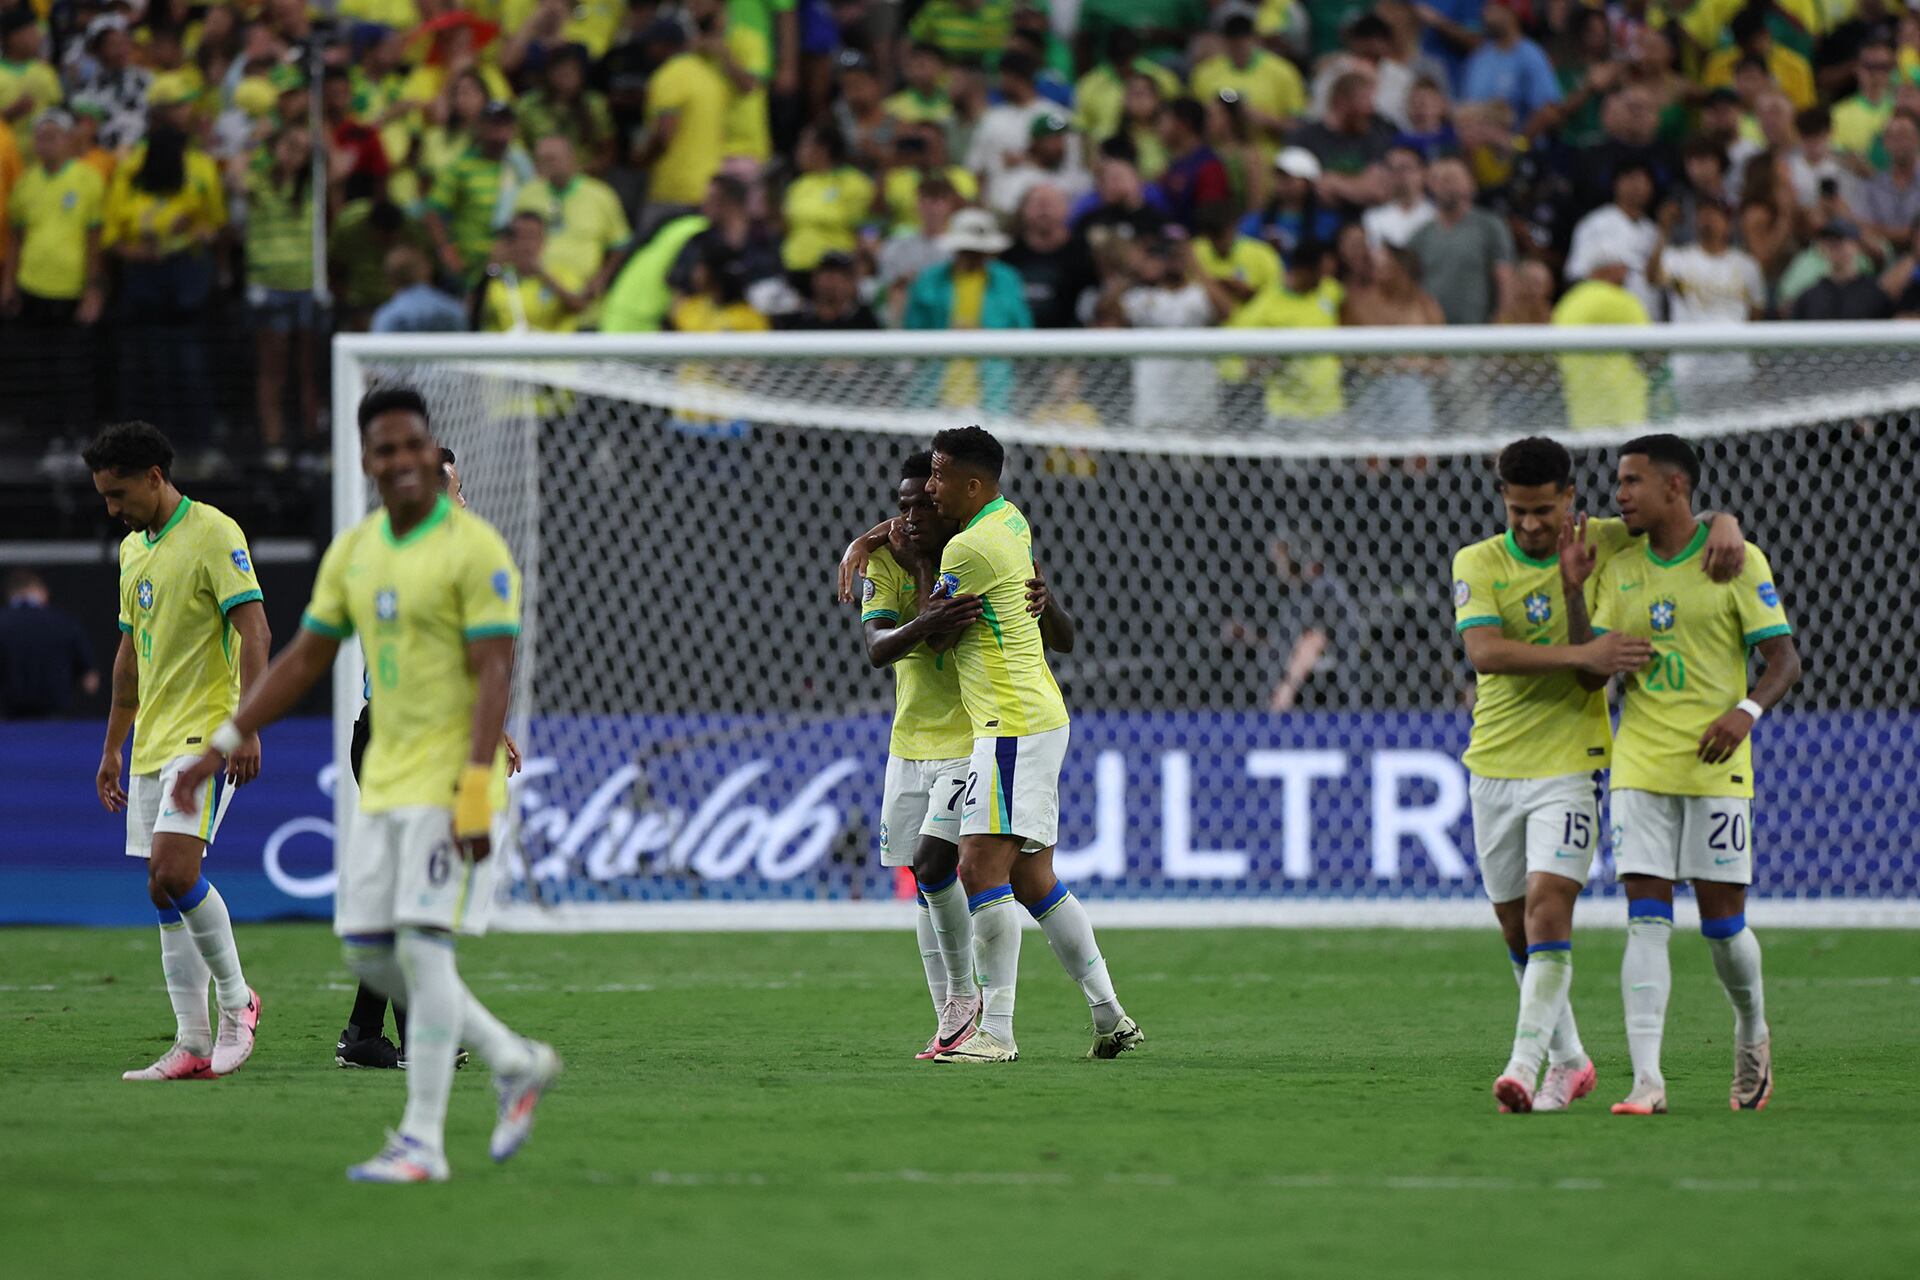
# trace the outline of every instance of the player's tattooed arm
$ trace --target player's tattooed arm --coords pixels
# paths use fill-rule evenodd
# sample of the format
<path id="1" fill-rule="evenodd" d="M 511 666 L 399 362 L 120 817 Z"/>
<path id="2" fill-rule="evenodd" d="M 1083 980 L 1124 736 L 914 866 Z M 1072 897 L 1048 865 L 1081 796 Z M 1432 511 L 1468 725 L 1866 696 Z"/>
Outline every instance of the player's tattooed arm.
<path id="1" fill-rule="evenodd" d="M 838 601 L 844 605 L 856 601 L 858 584 L 865 573 L 871 555 L 880 548 L 889 546 L 891 534 L 897 519 L 889 519 L 853 540 L 846 549 L 838 566 L 837 587 Z"/>
<path id="2" fill-rule="evenodd" d="M 1737 578 L 1744 568 L 1746 553 L 1746 542 L 1744 532 L 1737 518 L 1729 513 L 1709 511 L 1701 514 L 1700 521 L 1709 526 L 1709 536 L 1703 547 L 1702 567 L 1712 580 L 1718 583 L 1725 583 Z"/>
<path id="3" fill-rule="evenodd" d="M 1802 663 L 1791 635 L 1779 635 L 1761 641 L 1757 648 L 1764 664 L 1761 678 L 1747 696 L 1764 711 L 1775 707 L 1797 683 L 1803 674 Z M 1752 730 L 1755 718 L 1737 705 L 1719 716 L 1703 734 L 1697 746 L 1696 754 L 1704 763 L 1717 764 L 1730 759 L 1740 743 Z"/>
<path id="4" fill-rule="evenodd" d="M 123 632 L 116 652 L 111 679 L 111 701 L 107 733 L 96 777 L 96 791 L 104 807 L 110 812 L 118 813 L 126 808 L 126 793 L 121 782 L 124 746 L 133 726 L 139 703 L 138 662 L 131 633 Z"/>
<path id="5" fill-rule="evenodd" d="M 239 672 L 241 697 L 245 699 L 267 670 L 271 639 L 270 629 L 262 602 L 255 600 L 237 606 L 228 613 L 227 619 L 241 639 Z M 227 779 L 234 785 L 244 785 L 258 776 L 261 766 L 261 744 L 257 733 L 248 736 L 227 762 Z"/>
<path id="6" fill-rule="evenodd" d="M 1032 577 L 1026 581 L 1028 612 L 1037 618 L 1045 647 L 1058 652 L 1071 652 L 1074 646 L 1077 632 L 1074 620 L 1053 594 L 1036 561 Z"/>

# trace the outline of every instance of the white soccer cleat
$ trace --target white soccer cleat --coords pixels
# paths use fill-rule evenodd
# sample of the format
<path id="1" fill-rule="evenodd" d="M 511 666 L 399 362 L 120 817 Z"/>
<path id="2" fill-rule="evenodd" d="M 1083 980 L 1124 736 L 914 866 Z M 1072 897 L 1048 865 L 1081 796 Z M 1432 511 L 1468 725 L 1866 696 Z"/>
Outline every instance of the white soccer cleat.
<path id="1" fill-rule="evenodd" d="M 1667 1113 L 1667 1100 L 1663 1084 L 1646 1084 L 1636 1083 L 1634 1090 L 1626 1099 L 1612 1105 L 1610 1114 L 1647 1116 Z"/>
<path id="2" fill-rule="evenodd" d="M 1735 1045 L 1735 1072 L 1730 1093 L 1730 1108 L 1734 1110 L 1763 1110 L 1769 1103 L 1773 1088 L 1769 1037 L 1756 1045 Z"/>
<path id="3" fill-rule="evenodd" d="M 142 1082 L 184 1080 L 205 1080 L 215 1078 L 211 1058 L 194 1053 L 175 1042 L 160 1058 L 146 1068 L 124 1072 L 121 1078 L 125 1081 Z"/>
<path id="4" fill-rule="evenodd" d="M 996 1063 L 1017 1061 L 1019 1056 L 1016 1048 L 1000 1041 L 985 1029 L 977 1029 L 960 1044 L 935 1056 L 933 1061 L 937 1063 Z"/>
<path id="5" fill-rule="evenodd" d="M 1597 1071 L 1589 1058 L 1579 1065 L 1567 1064 L 1549 1066 L 1534 1098 L 1532 1110 L 1536 1112 L 1554 1112 L 1566 1110 L 1570 1103 L 1590 1094 L 1597 1084 Z"/>
<path id="6" fill-rule="evenodd" d="M 1133 1018 L 1124 1015 L 1111 1031 L 1097 1034 L 1087 1055 L 1087 1059 L 1110 1060 L 1136 1048 L 1145 1041 L 1144 1034 Z"/>
<path id="7" fill-rule="evenodd" d="M 976 1033 L 983 1006 L 982 995 L 976 990 L 971 996 L 961 999 L 949 999 L 943 1007 L 938 1028 L 926 1051 L 919 1056 L 926 1059 L 938 1059 L 939 1055 L 955 1049 Z"/>
<path id="8" fill-rule="evenodd" d="M 1534 1108 L 1534 1091 L 1528 1082 L 1509 1072 L 1498 1077 L 1492 1087 L 1492 1093 L 1498 1102 L 1500 1113 L 1530 1113 Z"/>
<path id="9" fill-rule="evenodd" d="M 236 1070 L 250 1058 L 255 1046 L 255 1035 L 261 1012 L 261 1002 L 255 991 L 249 986 L 247 1006 L 237 1011 L 220 1010 L 219 1025 L 211 1061 L 212 1073 L 217 1076 L 224 1076 Z"/>
<path id="10" fill-rule="evenodd" d="M 347 1176 L 351 1181 L 390 1184 L 448 1181 L 450 1171 L 444 1155 L 431 1150 L 417 1140 L 389 1131 L 386 1144 L 376 1157 L 347 1169 Z"/>
<path id="11" fill-rule="evenodd" d="M 543 1094 L 558 1078 L 562 1069 L 561 1061 L 549 1045 L 535 1041 L 528 1041 L 533 1060 L 526 1070 L 512 1075 L 496 1074 L 495 1085 L 499 1100 L 498 1119 L 490 1140 L 490 1154 L 495 1162 L 504 1162 L 517 1152 L 531 1134 L 535 1110 Z"/>

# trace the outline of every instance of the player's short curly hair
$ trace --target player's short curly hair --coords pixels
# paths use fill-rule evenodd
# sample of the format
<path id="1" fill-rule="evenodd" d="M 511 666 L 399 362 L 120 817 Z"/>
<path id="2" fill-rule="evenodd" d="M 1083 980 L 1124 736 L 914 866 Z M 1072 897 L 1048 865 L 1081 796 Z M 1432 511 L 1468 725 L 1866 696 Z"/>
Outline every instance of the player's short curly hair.
<path id="1" fill-rule="evenodd" d="M 384 414 L 392 412 L 408 412 L 418 415 L 430 428 L 431 420 L 424 396 L 414 387 L 403 385 L 389 385 L 375 388 L 364 396 L 357 408 L 358 431 L 363 439 L 372 421 Z"/>
<path id="2" fill-rule="evenodd" d="M 1620 456 L 1637 454 L 1646 456 L 1652 461 L 1681 472 L 1688 477 L 1691 489 L 1698 490 L 1702 479 L 1702 464 L 1698 453 L 1691 444 L 1679 436 L 1669 433 L 1654 433 L 1635 438 L 1621 447 Z"/>
<path id="3" fill-rule="evenodd" d="M 900 480 L 925 480 L 930 478 L 932 469 L 932 453 L 929 449 L 910 454 L 901 465 Z"/>
<path id="4" fill-rule="evenodd" d="M 119 476 L 134 475 L 158 466 L 163 479 L 169 479 L 175 452 L 170 442 L 158 428 L 144 421 L 130 421 L 105 427 L 82 452 L 82 457 L 90 472 L 109 471 Z"/>
<path id="5" fill-rule="evenodd" d="M 957 462 L 974 467 L 988 474 L 997 481 L 1001 474 L 1005 458 L 1004 447 L 988 432 L 977 424 L 968 427 L 948 429 L 937 434 L 932 443 L 932 452 L 945 455 Z"/>
<path id="6" fill-rule="evenodd" d="M 1501 451 L 1496 462 L 1496 471 L 1502 487 L 1552 485 L 1558 489 L 1568 488 L 1572 481 L 1572 459 L 1568 450 L 1556 440 L 1542 436 L 1531 436 L 1512 442 Z"/>

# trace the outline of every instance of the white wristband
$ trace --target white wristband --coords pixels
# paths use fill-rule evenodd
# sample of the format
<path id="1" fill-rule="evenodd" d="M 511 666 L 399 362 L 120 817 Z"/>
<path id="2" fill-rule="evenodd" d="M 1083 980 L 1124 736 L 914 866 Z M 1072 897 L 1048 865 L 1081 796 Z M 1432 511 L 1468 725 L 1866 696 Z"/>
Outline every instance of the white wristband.
<path id="1" fill-rule="evenodd" d="M 244 738 L 231 719 L 217 728 L 209 738 L 209 745 L 223 756 L 230 757 L 242 744 Z"/>
<path id="2" fill-rule="evenodd" d="M 1742 700 L 1736 705 L 1736 709 L 1746 712 L 1756 724 L 1762 717 L 1765 710 L 1756 702 L 1750 698 Z"/>

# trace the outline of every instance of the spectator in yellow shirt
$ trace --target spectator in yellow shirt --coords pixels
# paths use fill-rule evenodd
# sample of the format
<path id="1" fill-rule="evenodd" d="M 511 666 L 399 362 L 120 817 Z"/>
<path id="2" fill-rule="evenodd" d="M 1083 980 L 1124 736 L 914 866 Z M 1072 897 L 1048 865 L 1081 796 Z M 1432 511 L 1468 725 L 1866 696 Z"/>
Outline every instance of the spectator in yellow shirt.
<path id="1" fill-rule="evenodd" d="M 1194 97 L 1204 102 L 1217 97 L 1224 88 L 1238 93 L 1241 112 L 1257 133 L 1268 164 L 1307 102 L 1301 76 L 1290 62 L 1259 47 L 1255 37 L 1253 19 L 1242 12 L 1228 16 L 1222 28 L 1226 50 L 1195 65 L 1190 82 Z"/>
<path id="2" fill-rule="evenodd" d="M 944 126 L 954 118 L 953 104 L 945 88 L 947 65 L 945 54 L 938 46 L 925 43 L 914 43 L 905 58 L 903 70 L 904 87 L 886 98 L 882 104 L 887 114 L 903 124 L 934 124 Z"/>
<path id="3" fill-rule="evenodd" d="M 790 272 L 809 272 L 825 253 L 835 250 L 848 253 L 856 251 L 858 227 L 869 218 L 876 189 L 871 179 L 847 163 L 846 139 L 829 124 L 807 128 L 802 134 L 796 155 L 801 174 L 788 188 L 783 204 L 786 232 L 782 250 L 783 265 Z"/>
<path id="4" fill-rule="evenodd" d="M 541 216 L 548 231 L 544 262 L 591 283 L 590 291 L 596 295 L 603 291 L 612 257 L 630 242 L 631 230 L 619 198 L 605 182 L 580 172 L 574 149 L 566 137 L 556 134 L 540 139 L 533 156 L 539 178 L 521 189 L 515 201 L 515 212 L 531 212 Z"/>
<path id="5" fill-rule="evenodd" d="M 1630 426 L 1648 421 L 1648 379 L 1633 355 L 1621 351 L 1595 354 L 1566 354 L 1559 357 L 1570 428 L 1577 429 Z M 1569 290 L 1552 311 L 1552 324 L 1559 326 L 1605 325 L 1646 326 L 1650 319 L 1639 299 L 1623 287 L 1630 270 L 1629 264 L 1616 256 L 1593 266 L 1586 279 Z"/>
<path id="6" fill-rule="evenodd" d="M 1855 64 L 1858 90 L 1855 94 L 1836 103 L 1831 109 L 1832 129 L 1831 146 L 1837 152 L 1866 159 L 1893 114 L 1895 103 L 1892 76 L 1895 66 L 1894 50 L 1889 44 L 1873 43 L 1862 48 Z"/>
<path id="7" fill-rule="evenodd" d="M 583 280 L 563 268 L 548 267 L 544 261 L 546 238 L 544 220 L 536 213 L 516 213 L 497 239 L 492 262 L 481 279 L 478 292 L 479 330 L 489 332 L 572 332 L 579 327 L 579 317 L 589 304 Z"/>
<path id="8" fill-rule="evenodd" d="M 692 333 L 764 332 L 772 328 L 769 320 L 751 307 L 745 300 L 746 275 L 738 258 L 717 240 L 711 240 L 694 268 L 691 292 L 678 298 L 669 313 L 668 324 L 673 331 Z"/>
<path id="9" fill-rule="evenodd" d="M 28 420 L 59 427 L 93 418 L 87 327 L 99 319 L 103 294 L 99 242 L 105 185 L 96 171 L 73 160 L 70 118 L 55 108 L 41 113 L 33 129 L 33 160 L 5 196 L 5 175 L 0 172 L 0 197 L 12 232 L 0 257 L 0 309 L 11 331 L 8 342 L 19 369 L 32 374 L 17 379 L 9 395 Z"/>
<path id="10" fill-rule="evenodd" d="M 1732 21 L 1733 46 L 1715 51 L 1707 59 L 1702 76 L 1704 88 L 1732 87 L 1736 67 L 1745 56 L 1757 57 L 1763 60 L 1781 90 L 1787 94 L 1798 110 L 1814 106 L 1818 100 L 1813 72 L 1807 59 L 1793 50 L 1775 42 L 1769 29 L 1765 5 L 1743 9 Z"/>
<path id="11" fill-rule="evenodd" d="M 11 124 L 31 118 L 35 112 L 58 106 L 63 95 L 59 78 L 52 66 L 41 58 L 44 32 L 30 5 L 20 4 L 0 12 L 0 124 Z"/>
<path id="12" fill-rule="evenodd" d="M 648 85 L 645 117 L 646 137 L 635 163 L 649 172 L 648 207 L 643 230 L 651 230 L 670 218 L 694 211 L 704 198 L 709 180 L 719 169 L 724 155 L 730 88 L 725 76 L 706 59 L 686 49 L 686 34 L 677 22 L 662 18 L 643 35 L 643 43 L 660 61 Z"/>

